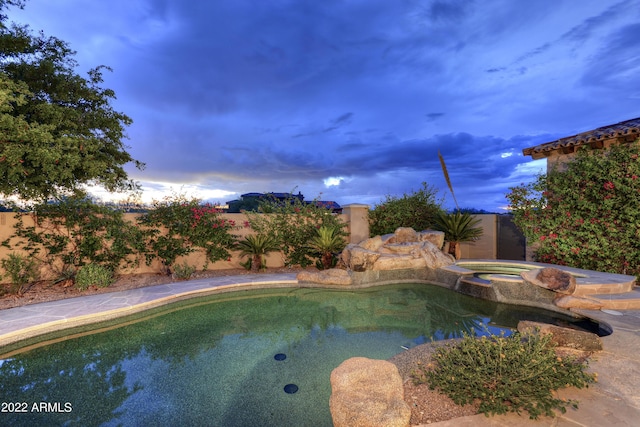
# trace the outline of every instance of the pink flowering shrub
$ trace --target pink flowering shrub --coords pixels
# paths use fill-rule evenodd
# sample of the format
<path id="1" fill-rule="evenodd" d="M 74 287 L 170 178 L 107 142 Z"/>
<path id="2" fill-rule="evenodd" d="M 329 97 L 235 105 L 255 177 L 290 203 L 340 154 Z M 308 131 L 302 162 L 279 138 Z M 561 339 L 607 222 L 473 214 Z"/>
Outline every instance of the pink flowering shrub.
<path id="1" fill-rule="evenodd" d="M 139 223 L 149 231 L 147 261 L 157 257 L 162 261 L 167 273 L 171 273 L 171 269 L 177 258 L 198 250 L 203 250 L 209 263 L 230 258 L 230 252 L 234 247 L 237 238 L 231 232 L 237 228 L 235 222 L 222 218 L 220 211 L 210 204 L 202 204 L 196 199 L 188 199 L 179 196 L 154 203 L 152 209 L 139 218 Z"/>
<path id="2" fill-rule="evenodd" d="M 640 149 L 637 144 L 616 145 L 606 150 L 581 150 L 565 171 L 552 170 L 531 183 L 512 188 L 507 196 L 514 215 L 514 221 L 526 236 L 530 244 L 537 243 L 536 257 L 538 261 L 587 269 L 640 276 L 640 174 Z"/>

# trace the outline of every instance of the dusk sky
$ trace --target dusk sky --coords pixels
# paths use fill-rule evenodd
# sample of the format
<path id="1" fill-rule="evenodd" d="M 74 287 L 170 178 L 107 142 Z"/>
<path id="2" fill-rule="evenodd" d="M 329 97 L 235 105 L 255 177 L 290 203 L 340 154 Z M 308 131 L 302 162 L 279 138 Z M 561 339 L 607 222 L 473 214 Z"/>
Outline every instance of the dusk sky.
<path id="1" fill-rule="evenodd" d="M 130 177 L 142 183 L 147 200 L 178 192 L 215 202 L 231 201 L 246 192 L 302 192 L 306 199 L 333 200 L 343 205 L 352 203 L 377 204 L 388 195 L 398 196 L 420 189 L 423 181 L 437 188 L 447 208 L 454 206 L 438 160 L 438 150 L 444 155 L 459 206 L 504 213 L 508 188 L 533 179 L 545 164 L 522 155 L 523 148 L 640 116 L 640 0 L 201 0 L 28 0 L 24 10 L 9 9 L 9 19 L 68 42 L 76 52 L 81 74 L 98 65 L 111 66 L 103 85 L 117 92 L 113 107 L 134 119 L 126 142 L 133 157 L 147 164 L 144 172 L 129 166 Z"/>

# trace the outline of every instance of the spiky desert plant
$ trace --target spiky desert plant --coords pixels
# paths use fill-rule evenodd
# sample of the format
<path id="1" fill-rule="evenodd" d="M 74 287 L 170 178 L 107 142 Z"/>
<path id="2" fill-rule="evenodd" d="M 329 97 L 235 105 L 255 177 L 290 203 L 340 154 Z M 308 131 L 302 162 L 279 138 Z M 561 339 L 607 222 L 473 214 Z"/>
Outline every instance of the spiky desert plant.
<path id="1" fill-rule="evenodd" d="M 317 229 L 317 234 L 313 237 L 309 243 L 309 247 L 316 251 L 320 254 L 321 265 L 323 269 L 330 269 L 333 265 L 334 254 L 341 251 L 346 245 L 342 230 L 336 227 L 331 227 L 323 226 Z"/>
<path id="2" fill-rule="evenodd" d="M 279 251 L 280 249 L 276 241 L 273 237 L 263 234 L 257 234 L 255 235 L 249 235 L 238 242 L 237 247 L 240 251 L 242 255 L 249 256 L 251 260 L 250 264 L 251 268 L 251 271 L 258 272 L 263 266 L 264 262 L 264 258 L 268 253 Z"/>
<path id="3" fill-rule="evenodd" d="M 477 226 L 481 220 L 473 218 L 469 213 L 454 212 L 449 214 L 445 213 L 439 213 L 435 219 L 435 229 L 445 232 L 445 241 L 449 241 L 449 248 L 448 253 L 453 255 L 456 259 L 460 259 L 460 242 L 472 241 L 483 235 L 483 229 Z"/>

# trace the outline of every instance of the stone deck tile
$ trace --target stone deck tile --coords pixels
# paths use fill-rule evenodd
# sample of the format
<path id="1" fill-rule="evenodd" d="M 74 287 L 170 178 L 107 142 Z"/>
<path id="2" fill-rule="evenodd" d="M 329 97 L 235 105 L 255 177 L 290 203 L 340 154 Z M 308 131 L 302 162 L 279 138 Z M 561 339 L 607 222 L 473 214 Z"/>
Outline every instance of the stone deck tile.
<path id="1" fill-rule="evenodd" d="M 215 278 L 194 280 L 146 287 L 123 291 L 70 298 L 61 300 L 23 306 L 4 310 L 0 310 L 0 344 L 3 337 L 14 334 L 20 331 L 56 323 L 65 323 L 76 318 L 87 317 L 89 324 L 91 316 L 100 317 L 106 313 L 120 310 L 125 315 L 136 310 L 132 310 L 137 306 L 144 306 L 155 303 L 164 304 L 183 295 L 192 293 L 203 292 L 226 286 L 259 286 L 264 284 L 285 283 L 296 283 L 296 273 L 285 274 L 226 276 Z"/>
<path id="2" fill-rule="evenodd" d="M 606 309 L 627 310 L 640 310 L 640 287 L 629 292 L 621 294 L 603 294 L 587 295 L 591 298 L 601 301 Z"/>

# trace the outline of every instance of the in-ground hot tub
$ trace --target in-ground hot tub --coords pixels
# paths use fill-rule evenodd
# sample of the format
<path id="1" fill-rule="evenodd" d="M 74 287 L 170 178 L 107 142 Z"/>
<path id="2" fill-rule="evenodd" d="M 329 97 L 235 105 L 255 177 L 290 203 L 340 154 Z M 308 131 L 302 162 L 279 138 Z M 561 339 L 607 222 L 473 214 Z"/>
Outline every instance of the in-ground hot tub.
<path id="1" fill-rule="evenodd" d="M 622 294 L 630 292 L 634 289 L 636 278 L 632 276 L 587 270 L 564 266 L 533 262 L 502 260 L 471 259 L 459 261 L 452 265 L 440 268 L 443 283 L 455 290 L 468 295 L 501 302 L 540 307 L 552 310 L 562 310 L 553 303 L 560 295 L 555 292 L 530 283 L 521 276 L 522 272 L 552 267 L 568 273 L 576 279 L 576 289 L 572 296 L 577 297 L 592 297 L 596 296 Z"/>

